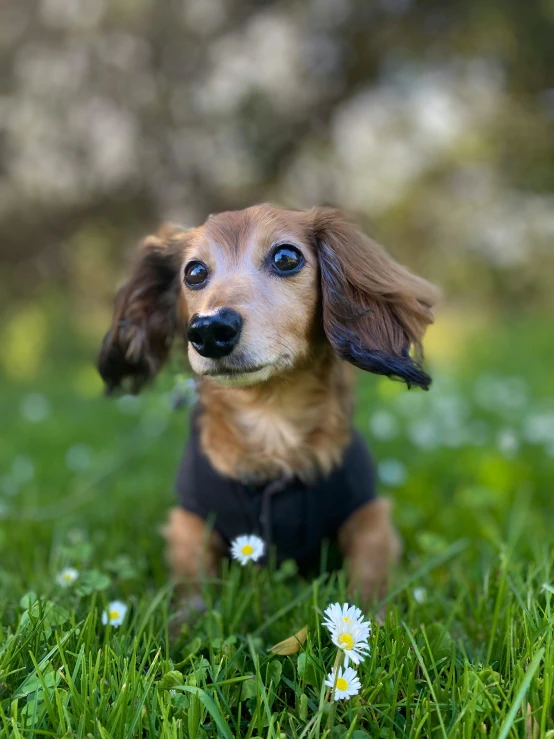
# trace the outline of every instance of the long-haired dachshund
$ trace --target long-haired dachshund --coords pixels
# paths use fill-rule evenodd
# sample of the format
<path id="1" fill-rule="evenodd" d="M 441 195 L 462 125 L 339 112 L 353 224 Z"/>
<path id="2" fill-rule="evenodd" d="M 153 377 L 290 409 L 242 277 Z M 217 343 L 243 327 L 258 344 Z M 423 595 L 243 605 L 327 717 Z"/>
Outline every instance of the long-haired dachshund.
<path id="1" fill-rule="evenodd" d="M 327 207 L 298 212 L 265 205 L 214 215 L 193 231 L 168 226 L 145 241 L 132 276 L 117 295 L 113 324 L 103 342 L 98 366 L 109 392 L 128 380 L 135 393 L 159 372 L 178 336 L 187 341 L 189 363 L 199 379 L 199 403 L 192 415 L 192 430 L 176 483 L 180 505 L 171 511 L 165 533 L 173 573 L 179 581 L 197 582 L 203 573 L 214 573 L 231 540 L 242 533 L 259 533 L 275 549 L 277 560 L 293 557 L 303 569 L 317 563 L 323 539 L 335 541 L 347 564 L 351 587 L 366 599 L 383 592 L 389 567 L 399 554 L 399 543 L 390 519 L 389 502 L 376 496 L 372 463 L 364 442 L 352 426 L 352 366 L 427 389 L 431 381 L 420 365 L 421 342 L 437 297 L 435 288 L 394 261 L 341 212 Z"/>

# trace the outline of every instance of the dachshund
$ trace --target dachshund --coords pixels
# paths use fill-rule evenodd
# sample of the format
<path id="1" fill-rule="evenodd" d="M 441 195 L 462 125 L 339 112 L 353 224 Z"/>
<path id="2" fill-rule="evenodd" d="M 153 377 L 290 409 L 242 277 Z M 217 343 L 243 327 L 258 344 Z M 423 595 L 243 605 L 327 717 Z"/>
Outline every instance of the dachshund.
<path id="1" fill-rule="evenodd" d="M 145 240 L 132 275 L 117 295 L 112 326 L 104 338 L 98 366 L 108 392 L 127 385 L 136 393 L 161 370 L 177 338 L 185 341 L 190 366 L 199 379 L 199 402 L 192 415 L 192 430 L 177 480 L 180 505 L 171 510 L 164 530 L 172 573 L 179 582 L 198 583 L 204 574 L 214 574 L 234 535 L 259 532 L 276 548 L 277 561 L 293 556 L 302 568 L 317 560 L 323 538 L 334 542 L 348 569 L 349 587 L 367 601 L 385 593 L 388 571 L 399 555 L 401 544 L 391 521 L 389 500 L 376 496 L 372 462 L 365 444 L 353 427 L 353 367 L 428 390 L 432 378 L 422 369 L 422 339 L 438 296 L 436 288 L 400 265 L 359 229 L 351 218 L 335 208 L 319 207 L 306 211 L 285 210 L 265 204 L 210 216 L 202 226 L 191 230 L 168 226 Z"/>

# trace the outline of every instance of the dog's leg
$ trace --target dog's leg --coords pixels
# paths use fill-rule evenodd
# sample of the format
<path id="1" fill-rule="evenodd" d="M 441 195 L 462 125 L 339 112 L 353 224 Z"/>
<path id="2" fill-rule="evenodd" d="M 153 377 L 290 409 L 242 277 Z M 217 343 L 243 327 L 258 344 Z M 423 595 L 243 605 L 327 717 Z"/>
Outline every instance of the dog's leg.
<path id="1" fill-rule="evenodd" d="M 386 591 L 389 568 L 397 561 L 401 550 L 400 540 L 390 520 L 390 501 L 379 498 L 366 504 L 352 514 L 339 530 L 339 545 L 347 564 L 349 579 L 349 588 L 351 592 L 359 592 L 363 600 L 367 602 L 383 596 Z"/>
<path id="2" fill-rule="evenodd" d="M 219 537 L 215 531 L 209 531 L 205 521 L 198 516 L 178 507 L 170 510 L 168 520 L 162 531 L 167 543 L 166 556 L 171 568 L 173 577 L 176 582 L 177 610 L 173 613 L 169 627 L 171 638 L 176 638 L 179 634 L 182 624 L 191 620 L 206 608 L 200 594 L 201 578 L 214 576 L 217 571 L 217 565 L 222 552 L 222 547 Z"/>
<path id="3" fill-rule="evenodd" d="M 210 577 L 215 575 L 222 549 L 219 537 L 215 531 L 209 531 L 205 521 L 198 516 L 178 507 L 170 510 L 167 524 L 163 527 L 162 532 L 165 537 L 167 545 L 166 555 L 172 570 L 173 577 L 176 581 L 184 583 L 192 588 L 197 589 L 202 577 Z"/>

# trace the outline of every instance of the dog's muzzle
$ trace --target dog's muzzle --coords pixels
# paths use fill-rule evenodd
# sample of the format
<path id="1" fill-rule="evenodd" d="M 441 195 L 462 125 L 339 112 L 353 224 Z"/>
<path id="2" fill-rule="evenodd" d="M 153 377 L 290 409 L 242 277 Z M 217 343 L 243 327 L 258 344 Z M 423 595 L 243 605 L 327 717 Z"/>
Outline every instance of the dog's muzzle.
<path id="1" fill-rule="evenodd" d="M 230 308 L 222 308 L 217 311 L 208 315 L 194 314 L 189 322 L 187 337 L 191 344 L 200 355 L 207 358 L 218 359 L 229 355 L 239 341 L 242 327 L 242 319 L 239 313 Z"/>

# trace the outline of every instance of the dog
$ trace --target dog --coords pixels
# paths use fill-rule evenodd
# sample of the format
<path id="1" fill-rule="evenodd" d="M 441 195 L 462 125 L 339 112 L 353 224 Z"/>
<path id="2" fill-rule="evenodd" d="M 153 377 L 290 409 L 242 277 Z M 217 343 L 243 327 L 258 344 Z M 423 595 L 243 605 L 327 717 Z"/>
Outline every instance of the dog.
<path id="1" fill-rule="evenodd" d="M 367 601 L 385 593 L 388 571 L 400 553 L 399 539 L 391 522 L 390 501 L 375 495 L 373 466 L 366 445 L 353 427 L 353 367 L 427 389 L 432 380 L 422 367 L 422 339 L 438 296 L 436 288 L 400 265 L 358 228 L 353 218 L 334 208 L 320 207 L 305 211 L 284 210 L 265 204 L 214 215 L 193 231 L 167 225 L 144 242 L 130 279 L 117 294 L 112 326 L 103 340 L 98 366 L 108 392 L 127 385 L 136 393 L 160 371 L 178 337 L 186 342 L 189 364 L 199 379 L 199 403 L 193 414 L 192 431 L 178 477 L 179 506 L 171 510 L 165 530 L 168 558 L 176 580 L 196 584 L 204 574 L 214 574 L 234 535 L 262 531 L 267 544 L 275 545 L 278 560 L 292 556 L 303 567 L 317 558 L 323 538 L 335 540 L 348 569 L 349 587 Z"/>

